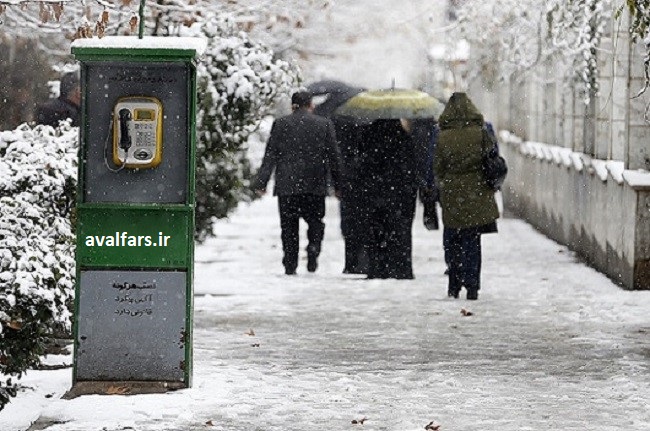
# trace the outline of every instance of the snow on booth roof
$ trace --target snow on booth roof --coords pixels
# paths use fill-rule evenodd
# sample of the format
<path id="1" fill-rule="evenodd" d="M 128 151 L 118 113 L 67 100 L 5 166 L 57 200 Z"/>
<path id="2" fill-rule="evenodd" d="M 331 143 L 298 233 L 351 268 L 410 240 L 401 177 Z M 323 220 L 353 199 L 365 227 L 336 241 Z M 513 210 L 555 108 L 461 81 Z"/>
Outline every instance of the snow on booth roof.
<path id="1" fill-rule="evenodd" d="M 110 48 L 117 49 L 166 49 L 189 50 L 194 50 L 197 56 L 201 56 L 205 51 L 207 47 L 207 42 L 204 38 L 192 37 L 166 37 L 144 36 L 142 39 L 135 36 L 108 36 L 101 38 L 85 38 L 73 40 L 71 48 Z"/>

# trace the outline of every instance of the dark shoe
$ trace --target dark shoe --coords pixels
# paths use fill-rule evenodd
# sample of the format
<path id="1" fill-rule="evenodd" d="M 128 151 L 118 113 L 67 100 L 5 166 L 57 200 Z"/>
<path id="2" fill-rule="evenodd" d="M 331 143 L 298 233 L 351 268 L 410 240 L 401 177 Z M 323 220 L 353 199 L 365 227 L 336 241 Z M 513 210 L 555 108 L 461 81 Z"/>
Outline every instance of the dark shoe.
<path id="1" fill-rule="evenodd" d="M 457 299 L 459 296 L 459 290 L 455 289 L 448 289 L 448 297 L 452 297 Z"/>
<path id="2" fill-rule="evenodd" d="M 296 256 L 291 256 L 289 257 L 285 255 L 282 260 L 282 263 L 285 269 L 285 274 L 288 275 L 292 275 L 296 273 L 296 271 L 298 264 L 298 257 Z"/>
<path id="3" fill-rule="evenodd" d="M 320 253 L 320 245 L 315 245 L 311 244 L 306 247 L 307 253 L 307 268 L 308 272 L 315 272 L 318 267 L 318 257 Z"/>
<path id="4" fill-rule="evenodd" d="M 477 300 L 478 298 L 478 289 L 472 288 L 468 289 L 467 290 L 467 300 Z"/>
<path id="5" fill-rule="evenodd" d="M 307 268 L 308 272 L 314 272 L 318 269 L 317 255 L 316 255 L 312 253 L 308 253 L 308 255 Z"/>

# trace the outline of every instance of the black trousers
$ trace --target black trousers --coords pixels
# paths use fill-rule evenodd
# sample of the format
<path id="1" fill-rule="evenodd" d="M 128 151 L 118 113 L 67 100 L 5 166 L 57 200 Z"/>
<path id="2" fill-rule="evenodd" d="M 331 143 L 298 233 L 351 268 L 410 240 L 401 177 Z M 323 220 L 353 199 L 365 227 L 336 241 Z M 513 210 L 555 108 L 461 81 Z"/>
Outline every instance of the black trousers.
<path id="1" fill-rule="evenodd" d="M 481 227 L 457 228 L 444 228 L 443 233 L 443 243 L 445 255 L 445 260 L 449 266 L 449 271 L 448 290 L 459 291 L 463 286 L 469 289 L 480 289 L 480 276 L 482 260 L 481 239 Z"/>
<path id="2" fill-rule="evenodd" d="M 325 214 L 325 196 L 306 194 L 300 195 L 278 196 L 280 219 L 281 237 L 284 255 L 283 260 L 283 264 L 285 268 L 295 270 L 298 264 L 299 246 L 299 222 L 300 218 L 304 219 L 308 226 L 307 235 L 308 241 L 307 252 L 318 256 L 321 249 L 321 244 L 324 234 L 325 223 L 322 220 Z"/>

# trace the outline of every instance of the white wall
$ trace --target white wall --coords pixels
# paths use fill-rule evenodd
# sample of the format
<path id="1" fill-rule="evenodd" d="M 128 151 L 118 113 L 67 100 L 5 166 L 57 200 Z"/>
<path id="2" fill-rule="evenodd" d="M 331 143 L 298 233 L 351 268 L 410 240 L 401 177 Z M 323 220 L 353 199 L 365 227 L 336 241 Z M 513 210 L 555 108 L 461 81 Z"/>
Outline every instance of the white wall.
<path id="1" fill-rule="evenodd" d="M 625 23 L 616 22 L 612 26 L 611 34 L 605 38 L 599 52 L 600 92 L 593 100 L 593 123 L 589 119 L 589 106 L 571 86 L 551 83 L 555 71 L 552 64 L 540 65 L 529 78 L 504 83 L 492 90 L 476 82 L 471 86 L 470 95 L 489 120 L 494 121 L 499 129 L 511 132 L 502 134 L 502 148 L 509 165 L 509 173 L 503 192 L 505 207 L 524 218 L 550 237 L 576 251 L 591 265 L 628 289 L 650 289 L 650 124 L 644 116 L 650 104 L 650 88 L 645 95 L 634 98 L 644 83 L 643 45 L 630 41 Z"/>

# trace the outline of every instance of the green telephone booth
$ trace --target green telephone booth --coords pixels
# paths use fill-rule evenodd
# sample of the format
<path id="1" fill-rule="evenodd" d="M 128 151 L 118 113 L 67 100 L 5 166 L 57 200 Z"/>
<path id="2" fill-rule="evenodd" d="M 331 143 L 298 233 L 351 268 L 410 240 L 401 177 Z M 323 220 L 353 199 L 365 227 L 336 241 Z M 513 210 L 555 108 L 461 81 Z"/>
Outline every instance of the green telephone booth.
<path id="1" fill-rule="evenodd" d="M 191 386 L 192 368 L 192 333 L 195 173 L 196 61 L 205 48 L 205 40 L 197 38 L 115 37 L 75 40 L 71 51 L 80 63 L 82 99 L 76 226 L 76 280 L 73 392 L 99 393 L 103 384 L 113 385 L 117 382 L 134 387 L 182 388 Z"/>

